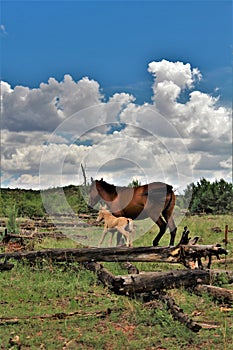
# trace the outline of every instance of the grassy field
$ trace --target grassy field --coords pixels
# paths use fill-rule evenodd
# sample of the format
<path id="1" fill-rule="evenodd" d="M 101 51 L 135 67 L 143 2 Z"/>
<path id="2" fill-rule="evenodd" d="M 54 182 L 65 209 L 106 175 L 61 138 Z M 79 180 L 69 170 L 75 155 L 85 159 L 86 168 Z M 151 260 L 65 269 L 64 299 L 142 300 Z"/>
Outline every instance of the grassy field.
<path id="1" fill-rule="evenodd" d="M 167 292 L 185 312 L 197 322 L 215 325 L 215 329 L 203 329 L 198 333 L 193 333 L 173 318 L 162 303 L 155 301 L 153 305 L 149 303 L 144 303 L 139 299 L 116 295 L 110 292 L 99 283 L 94 274 L 78 264 L 53 264 L 46 261 L 31 268 L 27 263 L 15 263 L 15 267 L 10 271 L 0 273 L 0 349 L 52 349 L 119 350 L 123 349 L 138 350 L 188 349 L 192 350 L 203 349 L 228 350 L 233 349 L 233 309 L 228 306 L 219 304 L 206 295 L 197 296 L 182 289 Z M 184 226 L 188 225 L 192 237 L 198 235 L 202 244 L 208 244 L 221 243 L 224 247 L 224 229 L 226 224 L 233 230 L 232 216 L 210 216 L 196 217 L 186 217 L 179 223 L 177 242 L 182 234 Z M 77 242 L 67 240 L 57 241 L 50 239 L 46 239 L 36 244 L 35 249 L 54 247 L 75 247 Z M 140 271 L 160 271 L 182 267 L 178 265 L 174 265 L 154 263 L 136 263 Z M 232 264 L 228 263 L 228 259 L 233 258 L 232 250 L 233 246 L 233 233 L 229 232 L 228 254 L 225 264 L 219 265 L 216 261 L 212 267 L 232 269 Z M 150 231 L 135 241 L 136 246 L 150 246 L 155 234 Z M 103 265 L 116 274 L 127 274 L 120 263 L 107 263 Z M 159 245 L 167 245 L 170 239 L 167 233 L 161 241 Z M 220 227 L 223 231 L 219 233 L 212 232 L 212 227 Z M 222 286 L 233 288 L 229 285 L 225 285 L 223 279 Z"/>

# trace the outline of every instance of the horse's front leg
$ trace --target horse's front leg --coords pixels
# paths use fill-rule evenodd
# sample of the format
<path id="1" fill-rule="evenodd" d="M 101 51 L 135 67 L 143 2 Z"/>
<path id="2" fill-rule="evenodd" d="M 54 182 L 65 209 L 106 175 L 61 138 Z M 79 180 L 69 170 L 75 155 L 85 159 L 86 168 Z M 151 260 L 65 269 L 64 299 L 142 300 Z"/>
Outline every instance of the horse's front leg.
<path id="1" fill-rule="evenodd" d="M 103 233 L 98 245 L 99 246 L 102 244 L 108 231 L 108 229 L 105 225 L 104 228 Z"/>
<path id="2" fill-rule="evenodd" d="M 160 240 L 164 234 L 166 230 L 167 225 L 166 223 L 160 215 L 156 222 L 157 225 L 159 226 L 160 230 L 158 234 L 153 241 L 153 246 L 158 246 L 158 244 Z"/>

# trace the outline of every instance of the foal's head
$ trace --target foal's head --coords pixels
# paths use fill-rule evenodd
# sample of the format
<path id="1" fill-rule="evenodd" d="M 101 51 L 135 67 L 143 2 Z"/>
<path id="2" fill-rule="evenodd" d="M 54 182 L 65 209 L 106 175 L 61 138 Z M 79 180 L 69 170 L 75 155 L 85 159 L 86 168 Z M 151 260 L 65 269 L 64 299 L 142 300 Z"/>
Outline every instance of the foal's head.
<path id="1" fill-rule="evenodd" d="M 111 213 L 105 208 L 107 207 L 100 207 L 100 208 L 97 219 L 95 220 L 98 222 L 102 221 L 106 215 L 106 214 L 108 215 Z"/>

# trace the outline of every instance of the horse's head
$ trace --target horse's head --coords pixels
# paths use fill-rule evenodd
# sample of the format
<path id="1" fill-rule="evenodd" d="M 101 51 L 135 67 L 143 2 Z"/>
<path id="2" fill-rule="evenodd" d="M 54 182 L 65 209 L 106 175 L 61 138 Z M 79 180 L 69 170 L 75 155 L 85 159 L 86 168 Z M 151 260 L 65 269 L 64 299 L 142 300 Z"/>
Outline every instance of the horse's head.
<path id="1" fill-rule="evenodd" d="M 97 189 L 96 183 L 97 181 L 92 179 L 92 181 L 89 192 L 89 197 L 88 206 L 89 208 L 93 208 L 97 203 L 100 199 L 100 197 L 99 193 Z"/>
<path id="2" fill-rule="evenodd" d="M 114 185 L 109 184 L 103 180 L 103 178 L 100 179 L 102 180 L 93 180 L 92 178 L 92 182 L 90 187 L 89 196 L 88 206 L 92 208 L 96 205 L 99 200 L 103 200 L 105 203 L 113 201 L 114 199 L 117 195 L 116 189 Z"/>

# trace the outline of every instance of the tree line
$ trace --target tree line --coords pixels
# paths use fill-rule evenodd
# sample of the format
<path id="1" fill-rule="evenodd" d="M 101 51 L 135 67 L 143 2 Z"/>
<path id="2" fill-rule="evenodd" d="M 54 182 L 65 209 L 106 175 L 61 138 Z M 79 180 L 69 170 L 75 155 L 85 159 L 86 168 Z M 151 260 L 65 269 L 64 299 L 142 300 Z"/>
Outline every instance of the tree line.
<path id="1" fill-rule="evenodd" d="M 204 178 L 196 183 L 192 183 L 188 185 L 184 192 L 184 195 L 178 197 L 177 201 L 181 208 L 184 207 L 189 208 L 190 214 L 201 213 L 224 214 L 233 212 L 233 187 L 232 183 L 228 183 L 223 179 L 217 180 L 212 183 Z"/>
<path id="2" fill-rule="evenodd" d="M 221 214 L 232 213 L 233 211 L 233 184 L 227 182 L 223 179 L 213 182 L 212 183 L 204 178 L 196 183 L 189 184 L 182 195 L 177 195 L 177 206 L 181 209 L 188 209 L 191 214 L 206 212 L 205 213 Z M 40 191 L 36 190 L 10 189 L 1 189 L 0 196 L 0 217 L 4 216 L 8 217 L 10 212 L 14 211 L 17 212 L 17 216 L 26 217 L 42 217 L 46 215 L 46 211 L 43 204 Z M 65 197 L 70 206 L 75 213 L 87 213 L 88 209 L 87 204 L 83 197 L 83 193 L 80 186 L 69 185 L 63 188 Z M 59 190 L 55 188 L 43 191 L 51 191 L 49 196 L 51 203 L 53 212 L 61 215 L 64 211 L 64 204 Z M 129 185 L 129 187 L 135 187 L 141 185 L 137 180 L 133 180 Z"/>

